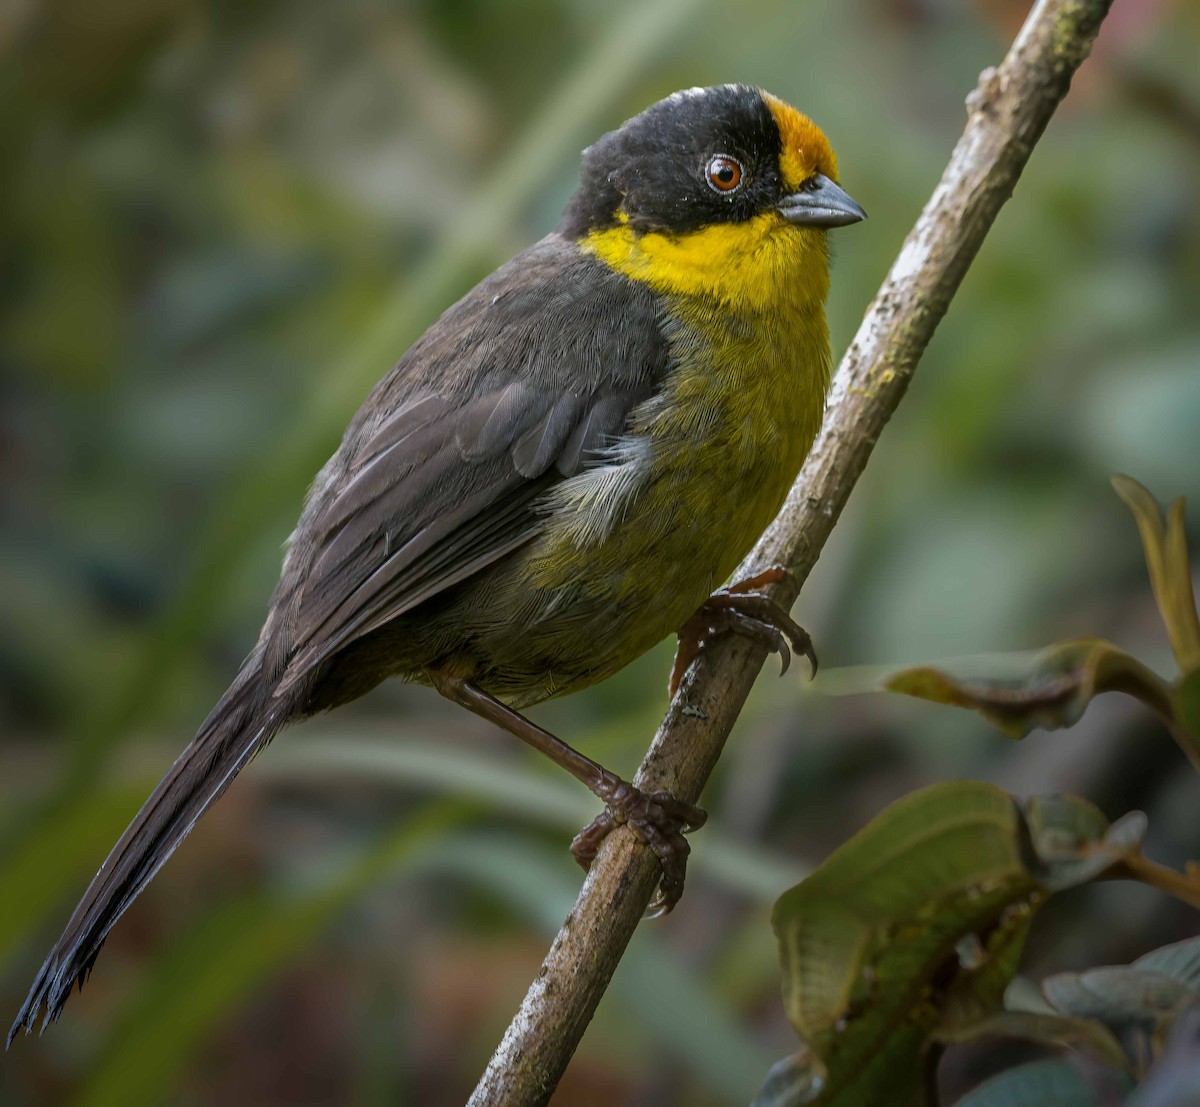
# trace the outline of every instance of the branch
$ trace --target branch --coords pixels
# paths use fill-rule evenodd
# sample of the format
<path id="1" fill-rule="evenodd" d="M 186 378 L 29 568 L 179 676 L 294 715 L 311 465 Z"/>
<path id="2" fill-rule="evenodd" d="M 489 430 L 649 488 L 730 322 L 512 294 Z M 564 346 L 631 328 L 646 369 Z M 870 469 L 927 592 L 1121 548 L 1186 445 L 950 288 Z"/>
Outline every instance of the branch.
<path id="1" fill-rule="evenodd" d="M 901 400 L 918 361 L 1003 203 L 1008 199 L 1034 147 L 1091 46 L 1112 0 L 1038 0 L 999 69 L 987 69 L 967 101 L 968 121 L 939 184 L 907 239 L 836 373 L 823 427 L 782 511 L 736 574 L 738 580 L 776 563 L 790 566 L 797 584 L 777 587 L 775 596 L 788 606 L 812 569 L 883 428 Z M 513 1107 L 546 1103 L 561 1077 L 655 889 L 658 861 L 627 827 L 609 835 L 529 991 L 469 1101 L 469 1107 Z M 669 708 L 634 781 L 644 791 L 664 790 L 694 803 L 712 771 L 767 655 L 761 646 L 731 634 L 703 649 Z"/>

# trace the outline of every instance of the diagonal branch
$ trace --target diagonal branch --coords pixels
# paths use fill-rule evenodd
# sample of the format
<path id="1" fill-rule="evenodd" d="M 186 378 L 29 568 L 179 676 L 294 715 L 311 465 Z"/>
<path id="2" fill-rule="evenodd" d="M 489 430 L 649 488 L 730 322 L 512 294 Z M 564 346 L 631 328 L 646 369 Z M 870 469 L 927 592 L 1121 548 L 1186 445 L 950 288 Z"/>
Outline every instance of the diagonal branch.
<path id="1" fill-rule="evenodd" d="M 777 587 L 776 598 L 789 605 L 811 570 L 949 302 L 1095 38 L 1112 0 L 1038 0 L 1000 67 L 986 70 L 967 101 L 968 122 L 938 185 L 907 239 L 836 373 L 824 425 L 782 511 L 738 572 L 739 579 L 778 563 L 791 567 L 798 585 Z M 658 874 L 658 861 L 626 827 L 609 836 L 525 998 L 470 1100 L 470 1107 L 513 1107 L 546 1103 L 558 1083 L 653 893 Z M 766 656 L 762 646 L 728 635 L 703 651 L 670 706 L 635 780 L 640 789 L 666 791 L 694 803 L 713 769 Z"/>

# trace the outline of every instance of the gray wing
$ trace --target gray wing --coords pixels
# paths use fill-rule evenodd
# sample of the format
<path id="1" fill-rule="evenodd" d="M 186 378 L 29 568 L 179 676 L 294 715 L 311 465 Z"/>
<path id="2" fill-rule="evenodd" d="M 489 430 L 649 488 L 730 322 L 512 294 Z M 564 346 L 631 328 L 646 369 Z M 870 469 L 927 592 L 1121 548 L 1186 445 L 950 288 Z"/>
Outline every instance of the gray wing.
<path id="1" fill-rule="evenodd" d="M 669 365 L 654 296 L 552 236 L 493 275 L 445 314 L 382 381 L 349 428 L 341 447 L 315 485 L 285 564 L 267 645 L 284 690 L 344 647 L 490 565 L 537 535 L 541 522 L 536 504 L 550 487 L 603 456 L 603 449 L 622 432 L 633 409 L 660 389 Z"/>

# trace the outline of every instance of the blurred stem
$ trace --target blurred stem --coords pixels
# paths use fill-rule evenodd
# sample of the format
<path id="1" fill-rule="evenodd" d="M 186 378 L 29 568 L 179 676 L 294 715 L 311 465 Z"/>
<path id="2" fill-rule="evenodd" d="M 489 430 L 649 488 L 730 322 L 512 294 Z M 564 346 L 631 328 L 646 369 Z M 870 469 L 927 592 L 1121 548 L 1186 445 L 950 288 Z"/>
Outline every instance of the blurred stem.
<path id="1" fill-rule="evenodd" d="M 1171 127 L 1196 148 L 1200 150 L 1200 105 L 1189 99 L 1185 92 L 1163 77 L 1151 72 L 1131 67 L 1116 70 L 1119 85 L 1134 104 Z"/>
<path id="2" fill-rule="evenodd" d="M 771 564 L 788 564 L 799 583 L 806 579 L 866 464 L 879 434 L 899 403 L 917 363 L 984 238 L 1094 40 L 1112 0 L 1038 0 L 1000 68 L 986 70 L 968 101 L 968 122 L 941 179 L 867 313 L 836 374 L 824 425 L 786 504 L 734 579 L 755 574 Z M 556 1087 L 652 895 L 658 876 L 657 860 L 626 827 L 608 837 L 570 913 L 470 1100 L 470 1107 L 546 1104 Z M 665 790 L 694 803 L 708 778 L 766 656 L 761 646 L 729 635 L 701 653 L 674 699 L 635 780 L 643 790 Z M 790 604 L 796 591 L 780 585 L 776 597 Z"/>
<path id="3" fill-rule="evenodd" d="M 331 452 L 348 417 L 384 369 L 394 361 L 445 304 L 459 296 L 479 266 L 488 269 L 506 243 L 515 219 L 567 150 L 584 142 L 594 122 L 661 53 L 663 47 L 706 0 L 635 0 L 614 11 L 610 30 L 557 89 L 546 92 L 545 110 L 510 148 L 487 181 L 468 199 L 436 248 L 400 280 L 373 324 L 342 362 L 323 375 L 294 423 L 277 434 L 255 471 L 242 474 L 220 499 L 208 524 L 198 529 L 196 558 L 185 587 L 146 636 L 146 645 L 108 697 L 78 721 L 64 778 L 34 817 L 27 805 L 18 805 L 0 824 L 0 839 L 6 850 L 28 835 L 31 816 L 44 825 L 92 786 L 112 750 L 157 708 L 160 699 L 214 611 L 236 565 L 253 542 L 287 505 L 291 512 L 305 482 Z"/>
<path id="4" fill-rule="evenodd" d="M 1185 754 L 1194 769 L 1200 772 L 1200 741 L 1195 735 L 1191 734 L 1187 728 L 1174 713 L 1170 715 L 1159 713 L 1159 717 L 1176 743 Z"/>
<path id="5" fill-rule="evenodd" d="M 1138 853 L 1131 853 L 1106 875 L 1104 879 L 1131 879 L 1158 889 L 1195 908 L 1200 910 L 1200 877 L 1195 872 L 1181 873 L 1148 859 Z"/>

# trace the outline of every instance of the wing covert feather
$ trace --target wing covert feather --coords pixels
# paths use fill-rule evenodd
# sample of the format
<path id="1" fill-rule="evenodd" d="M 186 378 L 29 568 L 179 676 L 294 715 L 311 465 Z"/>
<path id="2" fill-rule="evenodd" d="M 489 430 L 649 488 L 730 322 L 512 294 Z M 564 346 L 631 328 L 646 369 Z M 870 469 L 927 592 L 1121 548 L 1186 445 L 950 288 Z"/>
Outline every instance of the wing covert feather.
<path id="1" fill-rule="evenodd" d="M 339 650 L 493 563 L 535 537 L 541 526 L 537 503 L 553 484 L 595 462 L 626 427 L 631 411 L 660 390 L 670 366 L 654 295 L 552 235 L 489 277 L 443 315 L 380 383 L 349 427 L 341 446 L 315 483 L 288 553 L 270 635 L 274 638 L 283 691 Z"/>

